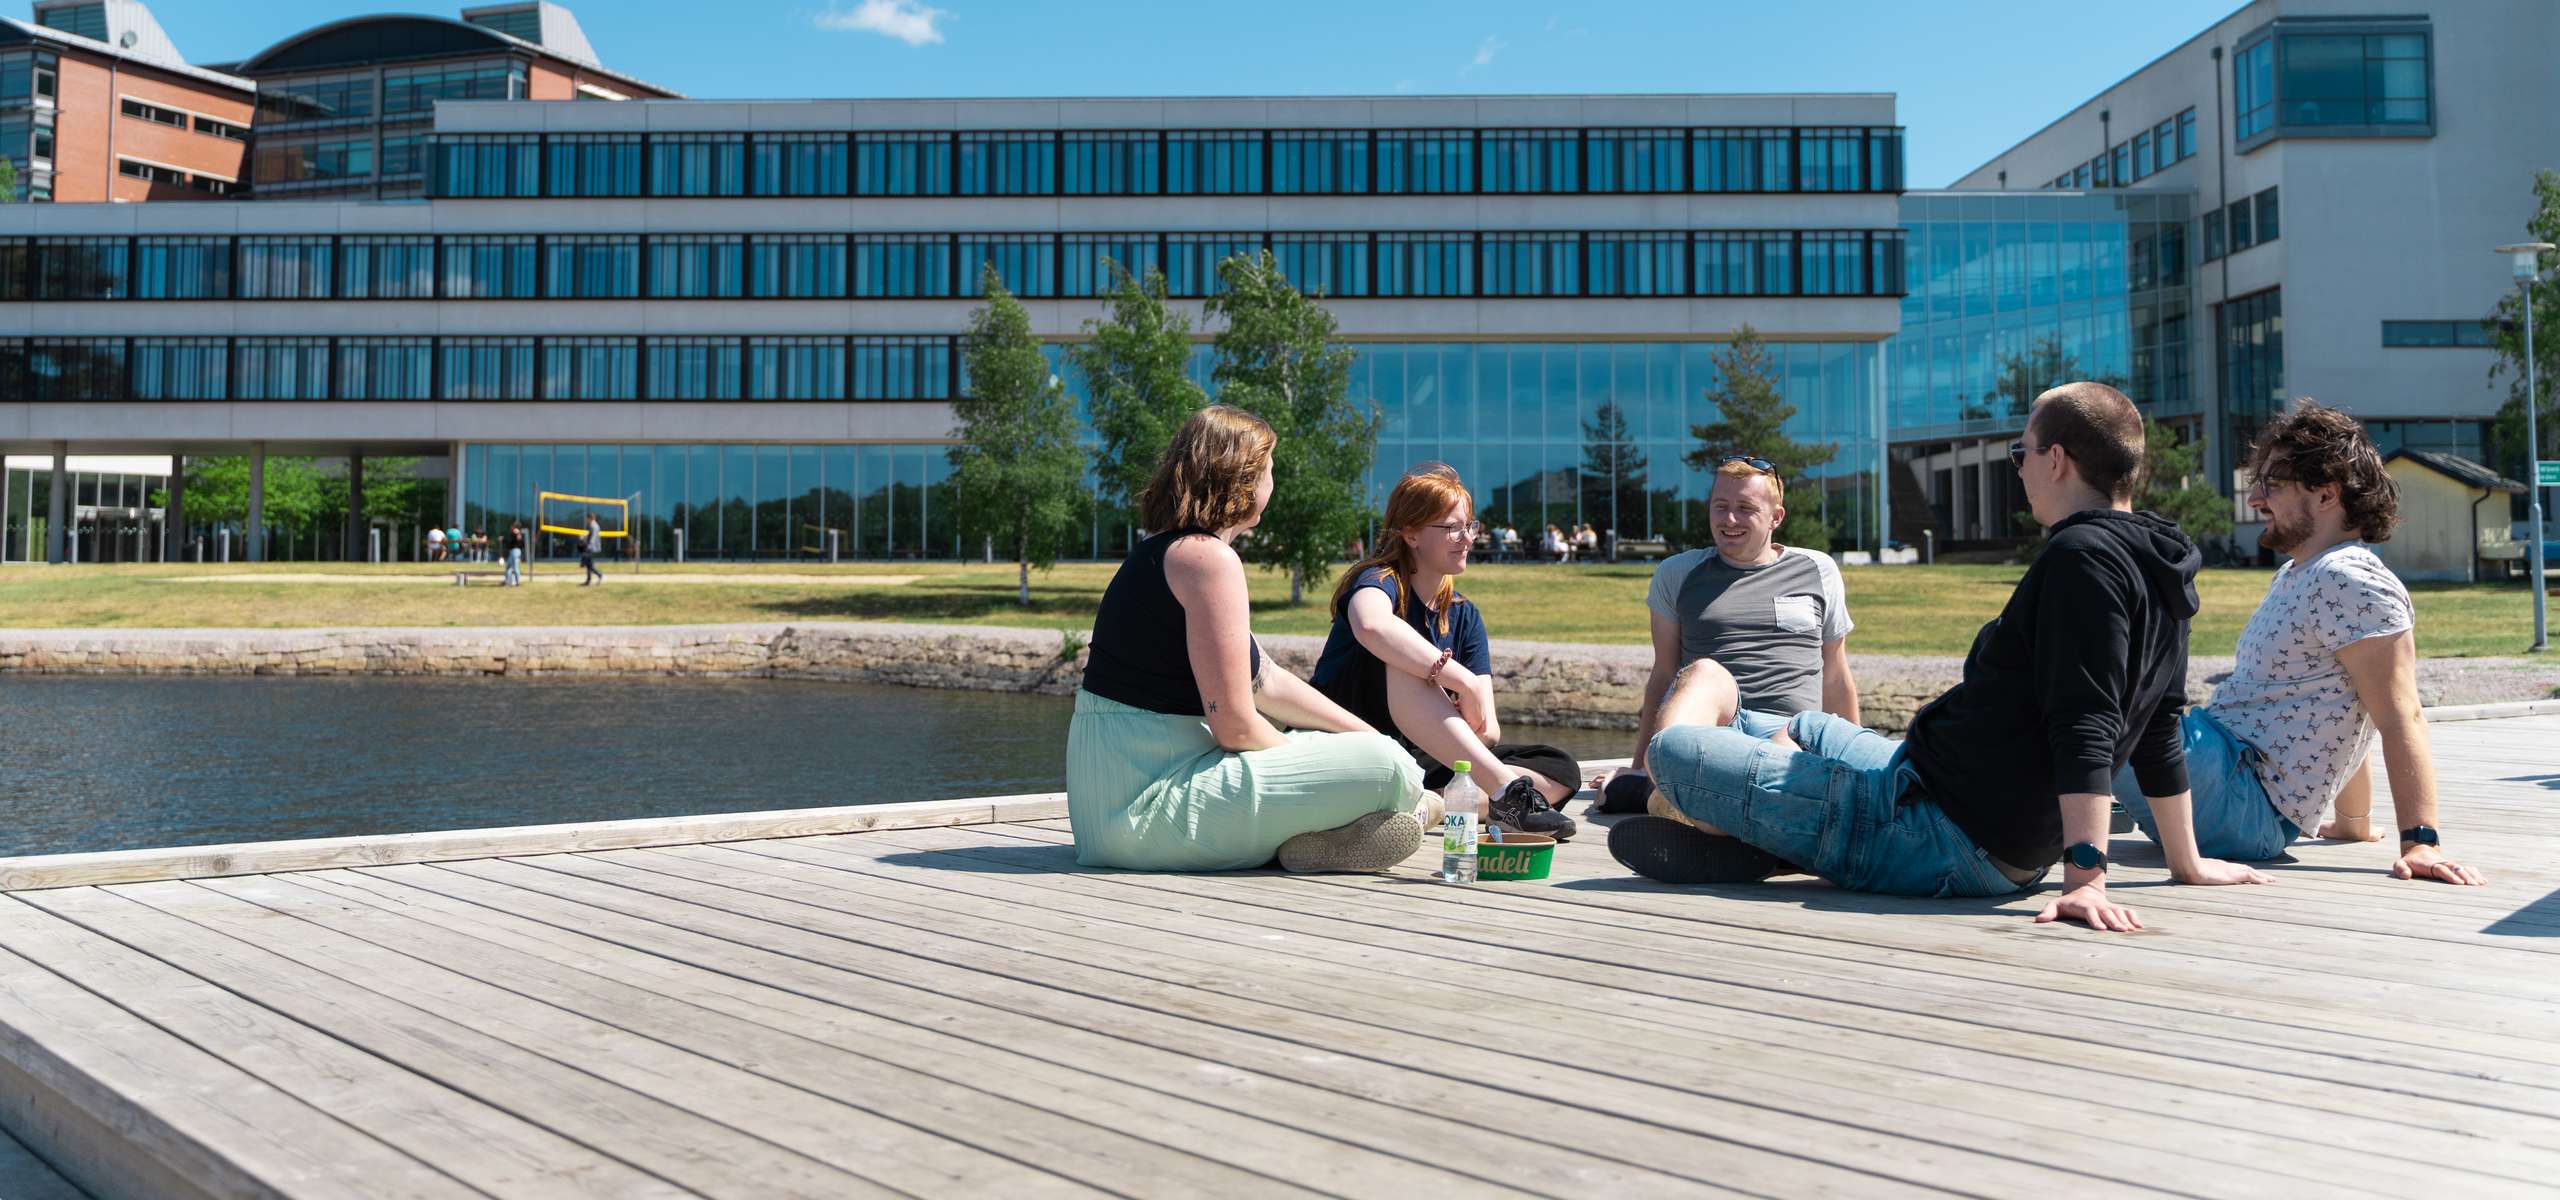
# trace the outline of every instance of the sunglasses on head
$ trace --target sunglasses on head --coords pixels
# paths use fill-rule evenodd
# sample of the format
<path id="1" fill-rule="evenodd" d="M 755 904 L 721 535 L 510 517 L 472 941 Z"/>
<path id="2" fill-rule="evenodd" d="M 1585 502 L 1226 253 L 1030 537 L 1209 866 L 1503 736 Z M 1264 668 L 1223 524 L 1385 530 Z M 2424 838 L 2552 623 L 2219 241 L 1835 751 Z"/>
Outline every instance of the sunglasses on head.
<path id="1" fill-rule="evenodd" d="M 1772 463 L 1764 459 L 1742 455 L 1730 455 L 1721 460 L 1719 466 L 1740 463 L 1756 471 L 1772 475 L 1776 473 Z"/>

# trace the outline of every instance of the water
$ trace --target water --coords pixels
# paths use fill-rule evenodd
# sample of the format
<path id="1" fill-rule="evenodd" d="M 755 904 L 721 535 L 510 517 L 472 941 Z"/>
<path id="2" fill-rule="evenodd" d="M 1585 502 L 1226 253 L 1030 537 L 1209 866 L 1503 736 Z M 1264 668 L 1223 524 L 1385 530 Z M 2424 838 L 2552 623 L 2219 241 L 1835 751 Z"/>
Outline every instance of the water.
<path id="1" fill-rule="evenodd" d="M 0 676 L 0 856 L 864 804 L 1061 790 L 1070 704 L 1065 698 L 778 680 L 562 680 Z M 1508 726 L 1510 742 L 1550 742 L 1584 757 L 1627 754 L 1628 733 Z"/>

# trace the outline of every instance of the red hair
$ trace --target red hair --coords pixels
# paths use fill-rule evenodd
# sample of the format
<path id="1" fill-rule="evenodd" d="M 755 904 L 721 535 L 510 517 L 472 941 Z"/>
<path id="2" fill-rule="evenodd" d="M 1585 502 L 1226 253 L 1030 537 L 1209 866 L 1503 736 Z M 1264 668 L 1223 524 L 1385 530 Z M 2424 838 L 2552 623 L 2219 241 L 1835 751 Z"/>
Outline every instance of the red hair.
<path id="1" fill-rule="evenodd" d="M 1334 617 L 1340 619 L 1358 579 L 1372 568 L 1382 569 L 1396 584 L 1396 616 L 1405 620 L 1411 591 L 1406 584 L 1416 567 L 1412 550 L 1402 535 L 1420 530 L 1464 504 L 1471 505 L 1473 499 L 1454 468 L 1444 463 L 1428 462 L 1414 468 L 1392 489 L 1381 524 L 1378 549 L 1348 570 L 1337 587 L 1331 606 Z M 1445 634 L 1451 604 L 1458 599 L 1452 578 L 1443 577 L 1433 604 L 1435 633 Z"/>

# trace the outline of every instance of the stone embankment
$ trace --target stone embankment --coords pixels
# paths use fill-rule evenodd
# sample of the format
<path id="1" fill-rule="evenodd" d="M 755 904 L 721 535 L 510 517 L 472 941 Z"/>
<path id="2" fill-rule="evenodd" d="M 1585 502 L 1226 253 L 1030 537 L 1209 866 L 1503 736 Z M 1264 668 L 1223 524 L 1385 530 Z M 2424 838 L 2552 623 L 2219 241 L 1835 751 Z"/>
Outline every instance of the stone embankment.
<path id="1" fill-rule="evenodd" d="M 630 676 L 753 677 L 871 682 L 951 689 L 1072 694 L 1085 663 L 1085 639 L 1052 631 L 929 625 L 832 623 L 601 628 L 366 628 L 287 630 L 0 630 L 0 673 L 448 676 Z M 1507 722 L 1633 729 L 1651 656 L 1645 648 L 1496 640 L 1493 647 Z M 2560 693 L 2560 663 L 2523 659 L 2433 659 L 2420 662 L 2421 699 L 2427 706 L 2544 699 Z M 1921 704 L 1954 682 L 1961 664 L 1954 658 L 1856 654 L 1853 659 L 1867 725 L 1898 732 Z M 1273 635 L 1262 640 L 1275 659 L 1303 676 L 1311 669 L 1322 638 Z M 2190 675 L 2191 698 L 2202 701 L 2231 669 L 2229 658 L 2198 658 Z"/>

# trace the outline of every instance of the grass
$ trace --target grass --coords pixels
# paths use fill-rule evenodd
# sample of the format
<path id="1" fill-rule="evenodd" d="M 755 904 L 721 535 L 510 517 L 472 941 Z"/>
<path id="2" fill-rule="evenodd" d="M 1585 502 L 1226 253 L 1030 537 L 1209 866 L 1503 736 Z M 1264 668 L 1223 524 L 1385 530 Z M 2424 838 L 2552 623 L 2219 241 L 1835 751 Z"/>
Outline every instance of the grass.
<path id="1" fill-rule="evenodd" d="M 617 569 L 613 585 L 588 589 L 547 581 L 521 589 L 441 586 L 427 565 L 281 564 L 0 567 L 0 628 L 622 625 L 850 620 L 988 624 L 1085 631 L 1116 564 L 1072 563 L 1034 576 L 1031 607 L 1015 604 L 1015 572 L 1009 564 L 648 564 L 639 574 L 713 576 L 701 583 L 629 583 Z M 1650 563 L 1575 567 L 1483 565 L 1464 576 L 1461 589 L 1481 606 L 1496 636 L 1562 642 L 1641 644 L 1646 638 L 1645 594 Z M 1870 653 L 1962 655 L 1981 624 L 1997 614 L 2023 567 L 1942 565 L 1929 567 L 1850 567 L 1844 573 L 1857 628 L 1852 647 Z M 2529 593 L 2519 584 L 2414 584 L 2422 655 L 2458 657 L 2521 654 L 2530 636 Z M 2265 570 L 2214 570 L 2199 578 L 2205 606 L 2194 628 L 2194 654 L 2227 654 L 2270 578 Z M 1326 629 L 1325 589 L 1292 608 L 1283 576 L 1256 571 L 1250 575 L 1258 631 L 1320 635 Z M 575 568 L 545 563 L 538 578 L 574 579 Z M 310 575 L 349 576 L 317 582 L 284 577 Z"/>

